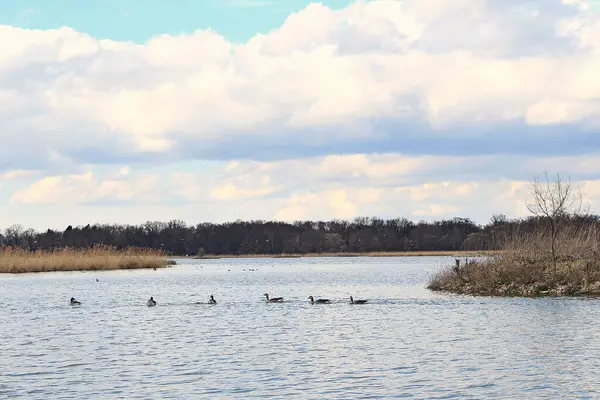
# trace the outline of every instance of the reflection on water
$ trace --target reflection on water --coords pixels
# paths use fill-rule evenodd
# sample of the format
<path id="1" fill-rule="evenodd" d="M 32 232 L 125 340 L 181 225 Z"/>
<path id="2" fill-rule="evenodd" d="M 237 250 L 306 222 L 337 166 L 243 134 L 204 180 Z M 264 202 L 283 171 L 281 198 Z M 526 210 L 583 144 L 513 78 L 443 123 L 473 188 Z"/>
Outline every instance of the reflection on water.
<path id="1" fill-rule="evenodd" d="M 252 259 L 242 260 L 181 260 L 178 267 L 155 271 L 80 272 L 0 276 L 0 325 L 3 329 L 0 344 L 0 398 L 80 399 L 135 398 L 273 399 L 294 396 L 304 399 L 481 398 L 598 398 L 600 391 L 596 375 L 600 357 L 599 301 L 594 299 L 501 299 L 434 294 L 424 288 L 431 271 L 453 258 L 393 258 Z M 331 298 L 332 304 L 310 305 L 308 296 Z M 285 298 L 285 303 L 265 304 L 264 293 Z M 367 305 L 349 305 L 349 295 L 370 299 Z M 78 308 L 68 306 L 71 296 L 83 302 Z M 159 303 L 155 308 L 145 306 L 150 295 Z M 218 305 L 194 304 L 207 301 L 212 293 Z"/>

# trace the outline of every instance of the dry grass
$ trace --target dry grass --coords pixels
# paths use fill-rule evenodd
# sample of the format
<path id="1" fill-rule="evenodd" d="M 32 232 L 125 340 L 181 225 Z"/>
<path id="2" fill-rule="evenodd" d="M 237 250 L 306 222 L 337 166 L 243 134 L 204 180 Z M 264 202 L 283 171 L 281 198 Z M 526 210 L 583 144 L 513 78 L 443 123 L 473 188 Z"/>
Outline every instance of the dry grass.
<path id="1" fill-rule="evenodd" d="M 502 253 L 480 260 L 471 260 L 458 267 L 454 266 L 446 267 L 432 276 L 428 288 L 432 290 L 477 295 L 504 295 L 527 296 L 556 295 L 600 295 L 600 232 L 595 225 L 582 228 L 572 228 L 561 231 L 557 241 L 557 270 L 555 274 L 550 249 L 550 232 L 541 231 L 531 234 L 518 235 L 505 243 Z"/>
<path id="2" fill-rule="evenodd" d="M 164 252 L 150 249 L 131 248 L 120 250 L 106 246 L 96 246 L 90 249 L 77 249 L 65 248 L 52 251 L 30 251 L 19 248 L 8 247 L 0 249 L 0 273 L 21 273 L 36 272 L 69 271 L 111 270 L 122 269 L 159 268 L 172 264 Z"/>
<path id="3" fill-rule="evenodd" d="M 474 257 L 495 254 L 499 252 L 485 251 L 396 251 L 394 252 L 337 252 L 315 253 L 298 254 L 294 253 L 270 254 L 255 254 L 233 255 L 206 255 L 201 258 L 204 259 L 235 258 L 294 258 L 317 257 L 397 257 L 402 256 L 406 257 L 411 256 L 442 256 L 465 257 Z"/>

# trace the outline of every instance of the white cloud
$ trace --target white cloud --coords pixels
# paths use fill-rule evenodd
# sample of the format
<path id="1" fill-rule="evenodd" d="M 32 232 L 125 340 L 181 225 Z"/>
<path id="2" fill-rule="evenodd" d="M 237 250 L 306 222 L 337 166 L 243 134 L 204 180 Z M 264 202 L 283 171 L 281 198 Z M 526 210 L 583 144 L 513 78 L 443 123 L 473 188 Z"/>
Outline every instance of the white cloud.
<path id="1" fill-rule="evenodd" d="M 201 219 L 224 218 L 349 218 L 359 215 L 387 215 L 432 218 L 463 215 L 486 221 L 495 212 L 522 216 L 523 183 L 547 167 L 583 182 L 598 206 L 600 102 L 600 15 L 583 1 L 549 0 L 525 3 L 515 0 L 377 0 L 359 2 L 335 11 L 316 2 L 289 16 L 280 28 L 236 45 L 215 32 L 199 30 L 189 35 L 159 35 L 142 44 L 97 39 L 67 27 L 53 30 L 28 30 L 0 25 L 0 140 L 0 177 L 3 193 L 10 193 L 9 208 L 43 204 L 77 205 L 106 202 L 183 204 L 182 213 Z M 218 170 L 196 165 L 190 159 L 223 160 L 225 165 Z M 112 168 L 110 175 L 100 171 L 102 165 Z M 215 211 L 226 203 L 227 211 Z"/>
<path id="2" fill-rule="evenodd" d="M 378 151 L 385 151 L 385 139 L 401 141 L 416 134 L 469 136 L 466 131 L 438 132 L 434 130 L 480 121 L 491 126 L 508 121 L 533 125 L 574 123 L 597 127 L 600 120 L 600 81 L 596 77 L 600 64 L 600 21 L 598 13 L 554 0 L 538 3 L 536 13 L 513 1 L 488 0 L 407 0 L 402 2 L 384 1 L 359 2 L 337 11 L 315 3 L 290 16 L 280 28 L 266 35 L 258 35 L 242 45 L 233 45 L 213 31 L 197 31 L 189 35 L 155 37 L 143 45 L 96 39 L 68 28 L 42 31 L 1 26 L 0 77 L 6 84 L 0 95 L 3 139 L 26 135 L 29 140 L 10 141 L 6 153 L 15 154 L 27 146 L 30 153 L 45 155 L 50 151 L 79 160 L 86 157 L 81 148 L 101 153 L 105 162 L 119 154 L 121 159 L 137 153 L 177 156 L 191 147 L 210 149 L 218 145 L 225 158 L 229 150 L 242 150 L 249 140 L 267 145 L 272 141 L 282 145 L 298 140 L 298 131 L 305 132 L 302 141 L 314 141 L 313 148 L 349 140 L 359 144 L 366 140 L 384 140 Z M 392 132 L 379 129 L 381 121 L 394 124 Z M 428 128 L 413 132 L 416 121 Z M 23 158 L 19 167 L 27 168 L 31 159 Z"/>
<path id="3" fill-rule="evenodd" d="M 9 170 L 0 175 L 0 182 L 3 181 L 16 180 L 20 179 L 25 178 L 34 174 L 34 171 L 20 170 Z"/>
<path id="4" fill-rule="evenodd" d="M 134 205 L 128 218 L 140 222 L 157 217 L 143 214 L 139 206 L 146 204 L 159 204 L 166 208 L 176 206 L 190 223 L 208 220 L 261 219 L 287 220 L 310 219 L 328 220 L 334 218 L 350 219 L 359 216 L 404 217 L 415 219 L 429 219 L 467 217 L 481 223 L 487 222 L 493 214 L 504 213 L 514 218 L 527 215 L 525 204 L 530 179 L 541 174 L 544 164 L 559 168 L 565 178 L 571 177 L 574 184 L 581 186 L 593 210 L 600 210 L 600 164 L 596 163 L 597 156 L 566 158 L 544 158 L 532 160 L 527 156 L 515 157 L 457 157 L 445 159 L 445 170 L 429 171 L 425 168 L 430 161 L 396 154 L 378 155 L 357 154 L 345 156 L 329 156 L 307 160 L 281 161 L 257 164 L 247 160 L 237 160 L 233 172 L 230 164 L 225 164 L 208 174 L 192 165 L 181 165 L 182 172 L 132 173 L 127 175 L 90 171 L 82 174 L 44 177 L 16 191 L 11 198 L 12 205 L 81 205 L 114 203 Z M 515 172 L 496 169 L 507 162 Z M 423 169 L 413 168 L 398 169 L 398 165 L 419 166 Z"/>
<path id="5" fill-rule="evenodd" d="M 150 193 L 157 183 L 157 176 L 149 175 L 136 180 L 120 180 L 110 179 L 102 180 L 94 178 L 92 171 L 83 174 L 60 176 L 49 176 L 36 181 L 27 187 L 16 191 L 10 198 L 10 204 L 80 204 L 102 200 L 107 201 L 132 201 L 145 202 L 149 200 L 143 196 Z"/>
<path id="6" fill-rule="evenodd" d="M 461 211 L 461 207 L 455 206 L 451 206 L 439 204 L 431 204 L 425 209 L 418 209 L 412 213 L 413 216 L 430 217 L 447 217 L 455 214 L 460 211 Z"/>
<path id="7" fill-rule="evenodd" d="M 327 190 L 315 193 L 304 193 L 292 195 L 288 200 L 288 204 L 276 212 L 273 217 L 275 220 L 286 221 L 317 219 L 330 219 L 335 218 L 348 219 L 356 216 L 357 209 L 355 204 L 348 199 L 348 195 L 346 189 L 337 189 L 335 190 Z"/>
<path id="8" fill-rule="evenodd" d="M 267 182 L 262 182 L 262 187 L 256 188 L 241 188 L 230 182 L 221 186 L 216 187 L 209 192 L 212 198 L 219 200 L 230 201 L 234 200 L 238 201 L 253 197 L 258 197 L 270 194 L 278 190 L 277 187 L 268 186 L 268 179 Z"/>

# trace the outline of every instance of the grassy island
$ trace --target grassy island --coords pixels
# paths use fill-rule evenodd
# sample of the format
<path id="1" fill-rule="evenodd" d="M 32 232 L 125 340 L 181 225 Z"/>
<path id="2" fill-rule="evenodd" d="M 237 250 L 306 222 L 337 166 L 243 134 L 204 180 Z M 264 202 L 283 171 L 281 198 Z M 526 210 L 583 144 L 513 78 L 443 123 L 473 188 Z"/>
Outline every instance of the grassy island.
<path id="1" fill-rule="evenodd" d="M 504 233 L 498 240 L 499 253 L 482 259 L 462 261 L 457 259 L 455 265 L 448 266 L 432 276 L 428 286 L 429 290 L 474 295 L 505 296 L 567 296 L 600 295 L 600 219 L 582 211 L 582 195 L 575 193 L 570 183 L 562 181 L 559 175 L 552 182 L 546 173 L 546 180 L 541 182 L 536 179 L 531 185 L 530 199 L 526 206 L 533 215 L 533 229 L 527 231 Z"/>
<path id="2" fill-rule="evenodd" d="M 431 277 L 428 288 L 434 291 L 442 291 L 461 294 L 497 296 L 523 296 L 527 297 L 544 296 L 567 296 L 600 295 L 600 236 L 595 228 L 587 228 L 574 232 L 570 230 L 559 236 L 558 244 L 555 249 L 555 259 L 545 248 L 549 247 L 550 235 L 546 232 L 518 235 L 509 242 L 503 251 L 491 256 L 475 260 L 460 260 L 454 265 L 446 267 Z"/>
<path id="3" fill-rule="evenodd" d="M 151 268 L 161 268 L 173 263 L 164 252 L 156 250 L 131 247 L 123 250 L 107 246 L 95 246 L 91 248 L 82 249 L 64 248 L 52 250 L 45 250 L 31 251 L 19 248 L 7 247 L 0 249 L 0 273 L 19 273 L 65 271 L 83 271 Z"/>

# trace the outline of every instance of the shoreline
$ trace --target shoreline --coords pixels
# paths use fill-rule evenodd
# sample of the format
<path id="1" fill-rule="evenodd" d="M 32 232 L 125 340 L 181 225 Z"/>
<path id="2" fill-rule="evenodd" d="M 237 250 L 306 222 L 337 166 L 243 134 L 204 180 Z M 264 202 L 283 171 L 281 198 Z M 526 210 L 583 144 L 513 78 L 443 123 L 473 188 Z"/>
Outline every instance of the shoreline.
<path id="1" fill-rule="evenodd" d="M 67 263 L 57 262 L 56 253 L 44 253 L 38 254 L 34 257 L 30 254 L 16 261 L 11 268 L 0 268 L 0 274 L 14 274 L 56 272 L 92 272 L 116 270 L 150 269 L 154 268 L 159 269 L 172 267 L 178 265 L 177 260 L 185 259 L 206 260 L 231 259 L 264 259 L 287 258 L 322 258 L 345 257 L 444 257 L 467 258 L 483 257 L 498 254 L 498 251 L 470 251 L 458 250 L 456 251 L 402 251 L 380 252 L 342 252 L 293 254 L 295 253 L 273 254 L 249 254 L 239 255 L 233 254 L 194 256 L 124 256 L 113 253 L 107 256 L 113 260 L 108 260 L 105 254 L 97 260 L 82 257 L 83 254 L 71 253 L 74 257 L 69 259 Z M 35 265 L 22 265 L 28 263 L 35 257 Z"/>
<path id="2" fill-rule="evenodd" d="M 155 270 L 169 268 L 178 264 L 173 260 L 172 262 L 168 262 L 163 265 L 153 267 L 149 266 L 137 267 L 137 266 L 118 268 L 105 268 L 101 267 L 65 269 L 50 269 L 38 270 L 40 269 L 32 270 L 19 269 L 12 271 L 0 271 L 0 275 L 11 275 L 34 274 L 52 273 L 59 272 L 92 272 L 115 271 L 140 270 L 157 269 Z"/>
<path id="3" fill-rule="evenodd" d="M 476 285 L 462 284 L 449 285 L 439 288 L 435 288 L 428 287 L 429 290 L 439 293 L 455 295 L 461 295 L 477 297 L 494 297 L 498 298 L 507 297 L 534 298 L 559 297 L 600 297 L 600 280 L 592 283 L 583 283 L 579 284 L 565 283 L 544 283 L 522 284 L 514 282 L 498 285 L 491 287 L 477 287 Z"/>
<path id="4" fill-rule="evenodd" d="M 100 267 L 96 266 L 80 268 L 74 267 L 76 268 L 42 269 L 34 269 L 16 268 L 10 271 L 0 271 L 0 275 L 18 275 L 31 273 L 32 274 L 39 274 L 53 272 L 100 272 L 105 271 L 128 270 L 160 269 L 169 268 L 178 265 L 175 260 L 168 259 L 164 264 L 152 266 L 134 266 L 130 265 L 116 268 L 112 267 Z"/>
<path id="5" fill-rule="evenodd" d="M 490 250 L 470 251 L 458 250 L 456 251 L 402 251 L 380 252 L 342 252 L 320 253 L 307 253 L 301 254 L 297 253 L 263 254 L 244 254 L 240 255 L 232 254 L 225 254 L 219 255 L 207 254 L 203 256 L 169 256 L 169 259 L 204 259 L 208 260 L 213 259 L 232 259 L 277 258 L 319 258 L 342 257 L 435 257 L 482 257 L 497 254 L 500 252 Z"/>

